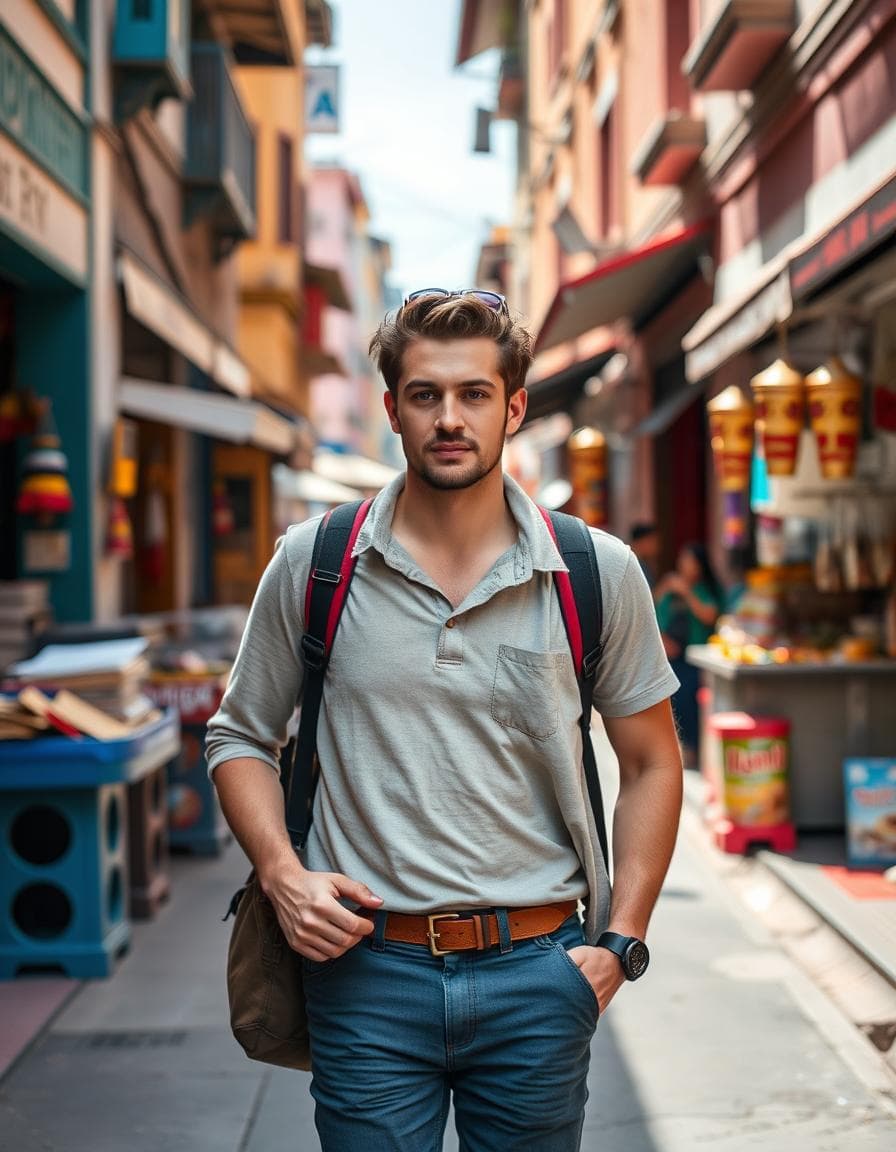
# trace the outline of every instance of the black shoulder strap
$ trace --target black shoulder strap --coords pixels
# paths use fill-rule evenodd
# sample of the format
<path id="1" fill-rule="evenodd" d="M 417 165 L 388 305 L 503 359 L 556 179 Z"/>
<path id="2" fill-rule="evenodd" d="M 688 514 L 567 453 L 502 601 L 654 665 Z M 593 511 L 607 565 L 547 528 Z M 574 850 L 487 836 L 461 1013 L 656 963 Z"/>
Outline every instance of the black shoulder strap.
<path id="1" fill-rule="evenodd" d="M 304 609 L 306 630 L 302 637 L 301 648 L 305 672 L 298 733 L 291 749 L 288 745 L 281 760 L 281 771 L 289 776 L 284 781 L 286 789 L 286 823 L 294 848 L 304 848 L 311 822 L 314 793 L 318 774 L 317 749 L 317 726 L 326 669 L 333 641 L 355 566 L 351 553 L 354 542 L 372 501 L 366 500 L 338 506 L 325 516 L 319 525 L 313 549 Z"/>
<path id="2" fill-rule="evenodd" d="M 590 530 L 579 518 L 552 510 L 549 514 L 557 544 L 567 568 L 572 603 L 562 586 L 563 573 L 555 573 L 555 580 L 568 638 L 576 667 L 581 699 L 580 725 L 582 736 L 584 770 L 597 833 L 605 864 L 609 871 L 609 855 L 602 795 L 590 729 L 594 685 L 601 648 L 603 621 L 602 597 L 598 565 Z"/>

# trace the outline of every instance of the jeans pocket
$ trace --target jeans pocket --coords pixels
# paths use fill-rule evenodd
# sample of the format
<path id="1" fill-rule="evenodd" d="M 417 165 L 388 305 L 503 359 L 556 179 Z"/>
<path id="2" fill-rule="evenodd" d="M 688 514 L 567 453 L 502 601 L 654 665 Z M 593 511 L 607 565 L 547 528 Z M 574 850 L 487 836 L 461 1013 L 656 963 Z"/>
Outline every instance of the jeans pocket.
<path id="1" fill-rule="evenodd" d="M 532 652 L 505 645 L 499 645 L 491 705 L 491 716 L 502 725 L 519 731 L 537 740 L 547 739 L 556 732 L 559 721 L 557 662 L 565 658 L 564 654 Z"/>
<path id="2" fill-rule="evenodd" d="M 553 940 L 552 945 L 555 951 L 561 958 L 565 969 L 569 971 L 574 978 L 580 992 L 587 1000 L 589 1008 L 593 1011 L 596 1020 L 600 1012 L 600 1007 L 594 990 L 590 982 L 573 959 L 563 944 L 557 940 Z"/>

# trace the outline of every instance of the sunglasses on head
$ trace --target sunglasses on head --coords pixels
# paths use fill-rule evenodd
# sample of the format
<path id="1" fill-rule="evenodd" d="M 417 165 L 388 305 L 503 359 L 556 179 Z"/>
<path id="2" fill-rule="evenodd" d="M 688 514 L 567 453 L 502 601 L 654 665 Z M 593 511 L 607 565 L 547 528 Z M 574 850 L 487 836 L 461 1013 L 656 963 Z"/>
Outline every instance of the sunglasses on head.
<path id="1" fill-rule="evenodd" d="M 457 290 L 450 290 L 438 288 L 428 288 L 414 291 L 405 296 L 402 307 L 424 298 L 433 297 L 450 298 L 460 296 L 472 296 L 494 311 L 507 315 L 509 314 L 508 306 L 505 297 L 497 293 L 476 288 Z"/>

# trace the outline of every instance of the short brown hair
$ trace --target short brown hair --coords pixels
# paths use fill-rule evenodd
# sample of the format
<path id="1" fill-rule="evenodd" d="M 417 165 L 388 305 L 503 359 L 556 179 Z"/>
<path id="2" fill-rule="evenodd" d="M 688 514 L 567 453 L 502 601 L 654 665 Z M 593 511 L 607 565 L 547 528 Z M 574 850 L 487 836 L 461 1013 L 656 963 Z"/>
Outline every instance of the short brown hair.
<path id="1" fill-rule="evenodd" d="M 506 387 L 507 399 L 522 387 L 532 361 L 531 338 L 529 332 L 504 312 L 498 312 L 471 295 L 458 295 L 453 297 L 426 296 L 410 302 L 382 321 L 370 342 L 369 350 L 391 393 L 395 397 L 402 368 L 403 356 L 409 344 L 418 339 L 431 339 L 444 341 L 484 337 L 494 341 L 498 350 L 498 369 Z"/>

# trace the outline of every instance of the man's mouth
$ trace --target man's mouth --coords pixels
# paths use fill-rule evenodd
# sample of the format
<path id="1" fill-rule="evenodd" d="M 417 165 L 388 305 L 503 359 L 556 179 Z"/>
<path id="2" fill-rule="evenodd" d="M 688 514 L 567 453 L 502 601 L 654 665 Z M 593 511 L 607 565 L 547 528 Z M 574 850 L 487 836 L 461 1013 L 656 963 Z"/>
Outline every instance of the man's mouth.
<path id="1" fill-rule="evenodd" d="M 430 448 L 434 453 L 441 456 L 448 457 L 458 456 L 469 451 L 470 446 L 462 442 L 437 442 Z"/>

